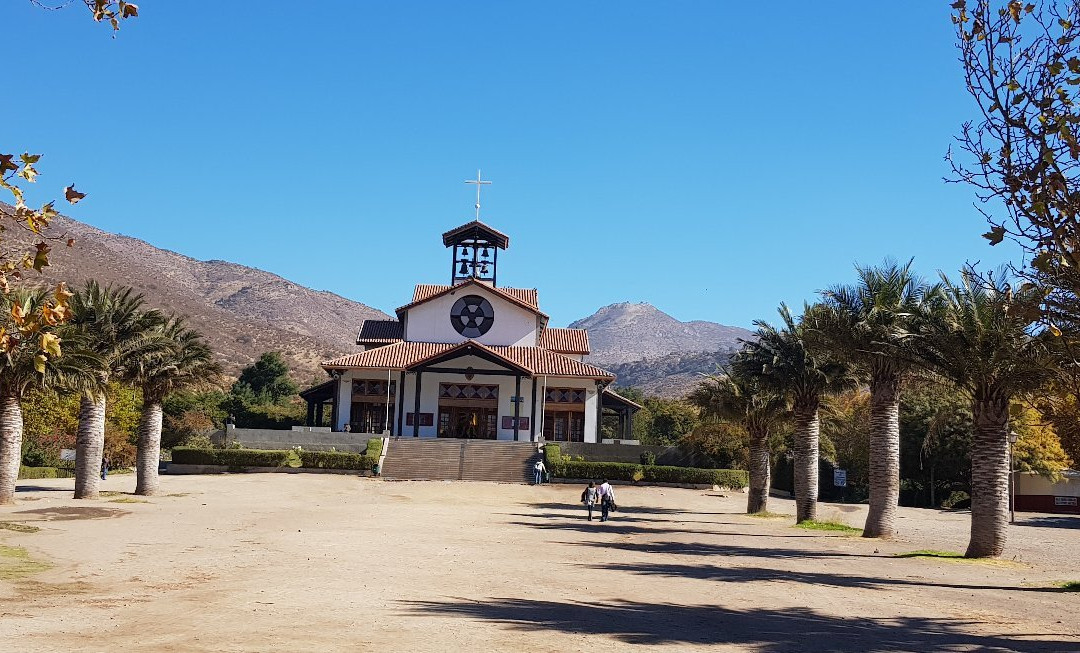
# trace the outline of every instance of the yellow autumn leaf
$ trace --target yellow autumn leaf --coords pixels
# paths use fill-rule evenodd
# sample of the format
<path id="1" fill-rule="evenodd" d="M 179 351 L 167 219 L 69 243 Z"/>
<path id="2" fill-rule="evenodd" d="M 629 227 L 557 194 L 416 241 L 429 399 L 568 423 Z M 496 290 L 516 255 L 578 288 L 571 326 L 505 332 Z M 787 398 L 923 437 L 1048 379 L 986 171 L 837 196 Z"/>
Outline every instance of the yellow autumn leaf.
<path id="1" fill-rule="evenodd" d="M 74 295 L 68 290 L 65 283 L 59 283 L 54 291 L 54 297 L 58 306 L 65 306 L 70 298 Z"/>
<path id="2" fill-rule="evenodd" d="M 45 333 L 41 335 L 40 342 L 41 349 L 47 354 L 55 358 L 61 356 L 60 342 L 60 338 L 52 333 Z"/>
<path id="3" fill-rule="evenodd" d="M 40 374 L 44 374 L 47 361 L 47 357 L 43 354 L 39 354 L 35 356 L 34 361 L 35 370 Z"/>

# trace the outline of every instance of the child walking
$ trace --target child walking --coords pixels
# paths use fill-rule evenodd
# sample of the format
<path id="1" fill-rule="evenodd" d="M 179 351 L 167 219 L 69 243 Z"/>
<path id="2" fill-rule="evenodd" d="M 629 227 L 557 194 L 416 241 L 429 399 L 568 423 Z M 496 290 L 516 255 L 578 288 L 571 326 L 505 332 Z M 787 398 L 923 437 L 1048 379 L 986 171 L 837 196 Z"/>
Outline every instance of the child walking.
<path id="1" fill-rule="evenodd" d="M 589 482 L 588 486 L 582 491 L 581 500 L 586 507 L 588 512 L 588 521 L 593 521 L 593 511 L 598 499 L 598 493 L 594 482 Z"/>

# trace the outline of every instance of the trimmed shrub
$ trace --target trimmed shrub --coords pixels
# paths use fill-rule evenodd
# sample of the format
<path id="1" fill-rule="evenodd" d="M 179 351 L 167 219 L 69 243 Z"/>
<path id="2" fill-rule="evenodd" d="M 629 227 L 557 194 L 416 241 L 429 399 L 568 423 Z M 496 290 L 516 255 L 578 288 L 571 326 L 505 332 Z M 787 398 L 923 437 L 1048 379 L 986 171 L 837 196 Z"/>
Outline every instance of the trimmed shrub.
<path id="1" fill-rule="evenodd" d="M 217 465 L 239 470 L 250 467 L 279 467 L 290 466 L 290 459 L 299 458 L 301 468 L 352 470 L 368 471 L 377 460 L 360 454 L 330 451 L 229 449 L 206 449 L 187 447 L 177 447 L 172 450 L 172 462 L 178 464 L 207 465 Z"/>
<path id="2" fill-rule="evenodd" d="M 642 465 L 649 466 L 655 465 L 657 457 L 655 453 L 649 450 L 643 451 L 640 456 L 640 460 Z"/>
<path id="3" fill-rule="evenodd" d="M 672 483 L 713 485 L 733 489 L 740 489 L 748 485 L 748 472 L 743 470 L 686 468 L 670 466 L 640 465 L 630 463 L 580 462 L 569 460 L 561 460 L 557 463 L 550 463 L 554 476 L 565 478 L 590 479 L 603 479 L 635 482 Z"/>
<path id="4" fill-rule="evenodd" d="M 48 479 L 57 478 L 57 469 L 53 467 L 34 467 L 20 466 L 18 479 Z"/>
<path id="5" fill-rule="evenodd" d="M 40 466 L 42 467 L 20 465 L 18 479 L 33 479 L 74 478 L 74 471 L 64 468 Z"/>
<path id="6" fill-rule="evenodd" d="M 561 453 L 561 446 L 554 444 L 544 444 L 544 458 L 545 466 L 553 473 L 555 466 L 563 461 L 563 457 Z"/>
<path id="7" fill-rule="evenodd" d="M 65 468 L 49 467 L 36 467 L 20 465 L 19 473 L 17 478 L 22 480 L 27 479 L 75 478 L 74 471 Z"/>
<path id="8" fill-rule="evenodd" d="M 377 463 L 382 454 L 382 438 L 370 438 L 368 441 L 364 455 L 372 459 Z"/>
<path id="9" fill-rule="evenodd" d="M 353 470 L 370 470 L 372 466 L 378 462 L 378 458 L 355 453 L 320 451 L 300 451 L 301 467 L 307 468 Z M 369 452 L 371 449 L 371 444 L 369 444 Z M 377 440 L 381 446 L 381 440 Z"/>

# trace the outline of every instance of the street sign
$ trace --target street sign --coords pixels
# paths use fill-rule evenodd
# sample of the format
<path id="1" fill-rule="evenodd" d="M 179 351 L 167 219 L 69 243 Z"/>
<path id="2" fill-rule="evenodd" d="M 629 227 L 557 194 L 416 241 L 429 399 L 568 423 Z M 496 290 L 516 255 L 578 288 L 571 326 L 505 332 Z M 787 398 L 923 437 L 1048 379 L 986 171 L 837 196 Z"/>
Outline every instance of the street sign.
<path id="1" fill-rule="evenodd" d="M 64 461 L 76 461 L 76 450 L 72 449 L 61 449 L 60 455 L 60 459 Z"/>
<path id="2" fill-rule="evenodd" d="M 834 486 L 839 487 L 846 487 L 847 483 L 847 474 L 846 470 L 842 469 L 834 469 Z"/>

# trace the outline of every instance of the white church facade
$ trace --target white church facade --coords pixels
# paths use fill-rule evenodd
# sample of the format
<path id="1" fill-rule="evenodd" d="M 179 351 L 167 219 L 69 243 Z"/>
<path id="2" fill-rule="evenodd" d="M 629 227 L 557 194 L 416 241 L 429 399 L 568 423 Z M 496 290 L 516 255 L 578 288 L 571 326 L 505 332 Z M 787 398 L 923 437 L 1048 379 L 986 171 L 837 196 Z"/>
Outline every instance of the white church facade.
<path id="1" fill-rule="evenodd" d="M 397 320 L 366 320 L 360 327 L 356 342 L 364 350 L 321 363 L 332 379 L 300 394 L 308 401 L 308 425 L 325 424 L 324 410 L 329 407 L 332 430 L 362 434 L 425 438 L 458 438 L 529 441 L 600 442 L 602 416 L 608 415 L 609 437 L 629 438 L 632 414 L 639 407 L 611 391 L 612 373 L 584 361 L 590 350 L 585 330 L 549 327 L 535 289 L 508 288 L 497 285 L 498 254 L 509 247 L 509 237 L 477 220 L 442 234 L 443 245 L 452 253 L 449 285 L 417 284 L 411 300 L 396 310 Z"/>

